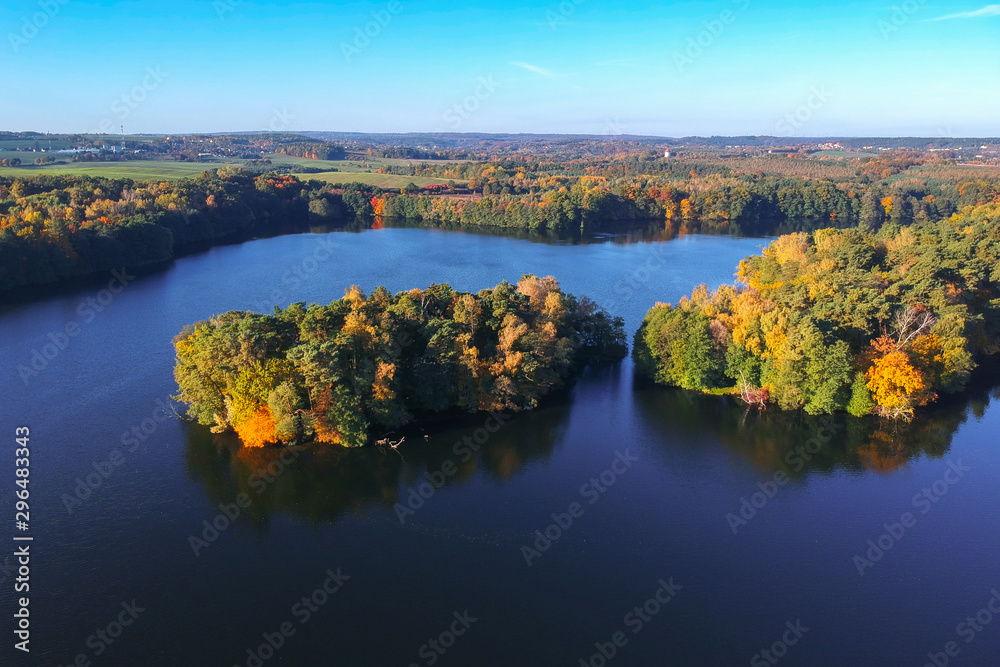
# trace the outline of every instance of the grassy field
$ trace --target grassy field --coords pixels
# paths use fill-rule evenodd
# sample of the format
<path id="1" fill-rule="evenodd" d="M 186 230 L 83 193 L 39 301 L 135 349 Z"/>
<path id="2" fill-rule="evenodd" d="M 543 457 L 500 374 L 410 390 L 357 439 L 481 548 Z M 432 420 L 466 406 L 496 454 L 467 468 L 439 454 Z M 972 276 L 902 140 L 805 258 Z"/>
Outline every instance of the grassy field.
<path id="1" fill-rule="evenodd" d="M 472 162 L 476 160 L 464 159 L 444 159 L 440 160 L 422 159 L 396 158 L 374 158 L 360 157 L 361 153 L 349 153 L 349 161 L 364 161 L 372 164 L 387 165 L 414 165 L 423 163 L 430 164 L 436 164 L 443 163 L 452 164 Z"/>
<path id="2" fill-rule="evenodd" d="M 317 160 L 281 154 L 272 153 L 263 156 L 271 160 L 272 166 L 281 165 L 286 165 L 310 167 L 328 170 L 345 168 L 351 165 L 360 168 L 360 163 L 356 162 L 350 163 L 346 161 L 322 160 Z"/>
<path id="3" fill-rule="evenodd" d="M 269 154 L 264 156 L 271 159 L 273 164 L 286 164 L 324 169 L 331 169 L 363 171 L 369 168 L 376 169 L 382 166 L 391 165 L 406 165 L 454 163 L 467 162 L 469 160 L 414 160 L 390 158 L 366 158 L 362 159 L 352 155 L 350 159 L 333 161 L 329 160 L 316 160 L 280 154 Z"/>
<path id="4" fill-rule="evenodd" d="M 28 139 L 12 140 L 8 139 L 6 140 L 0 140 L 0 149 L 27 148 L 33 148 L 36 142 L 34 139 Z M 50 149 L 50 147 L 54 150 L 74 147 L 67 141 L 43 139 L 38 139 L 37 141 L 40 148 Z"/>
<path id="5" fill-rule="evenodd" d="M 878 156 L 874 153 L 862 152 L 857 152 L 834 150 L 821 150 L 813 153 L 814 156 L 843 157 L 849 159 L 866 159 Z"/>
<path id="6" fill-rule="evenodd" d="M 26 176 L 49 174 L 59 174 L 95 176 L 110 178 L 127 178 L 135 180 L 168 180 L 195 177 L 207 170 L 225 166 L 241 166 L 245 164 L 243 160 L 200 162 L 185 162 L 146 160 L 115 162 L 72 162 L 65 156 L 59 156 L 59 162 L 50 165 L 36 166 L 32 164 L 35 158 L 47 154 L 6 151 L 0 150 L 0 158 L 21 158 L 23 166 L 15 168 L 0 168 L 0 176 Z M 436 183 L 447 183 L 447 179 L 372 173 L 374 169 L 386 164 L 405 164 L 402 160 L 340 161 L 315 160 L 271 153 L 272 166 L 277 167 L 281 165 L 314 167 L 329 170 L 318 173 L 294 174 L 302 180 L 314 179 L 330 183 L 360 182 L 385 188 L 398 188 L 411 183 L 420 186 Z"/>
<path id="7" fill-rule="evenodd" d="M 108 178 L 127 178 L 137 180 L 166 180 L 195 177 L 207 170 L 223 166 L 239 164 L 222 162 L 201 163 L 156 161 L 102 162 L 64 162 L 42 166 L 29 165 L 15 168 L 0 168 L 0 176 L 18 176 L 25 177 L 46 174 L 62 174 L 86 176 L 98 176 Z M 15 155 L 29 163 L 40 154 L 20 153 Z M 0 157 L 7 157 L 1 153 Z"/>
<path id="8" fill-rule="evenodd" d="M 318 180 L 333 184 L 343 183 L 358 182 L 383 188 L 397 188 L 404 187 L 410 183 L 421 186 L 439 183 L 448 183 L 447 179 L 413 176 L 407 176 L 388 174 L 379 174 L 366 172 L 337 171 L 339 172 L 326 172 L 310 174 L 294 174 L 302 180 Z"/>
<path id="9" fill-rule="evenodd" d="M 55 155 L 60 163 L 38 168 L 38 173 L 91 173 L 91 169 L 99 170 L 116 169 L 129 171 L 121 177 L 140 178 L 131 173 L 147 173 L 158 170 L 162 172 L 150 177 L 175 178 L 198 174 L 205 170 L 220 166 L 245 164 L 245 160 L 233 159 L 229 160 L 221 158 L 205 163 L 186 163 L 163 160 L 134 161 L 111 163 L 73 163 L 68 155 Z M 316 160 L 280 154 L 267 154 L 273 166 L 286 165 L 318 168 L 324 170 L 365 171 L 389 164 L 405 164 L 403 160 L 380 160 L 374 159 L 370 161 L 348 160 L 342 161 Z M 11 150 L 4 150 L 0 145 L 0 159 L 21 158 L 22 167 L 28 166 L 35 170 L 33 164 L 34 159 L 51 153 L 20 152 Z"/>

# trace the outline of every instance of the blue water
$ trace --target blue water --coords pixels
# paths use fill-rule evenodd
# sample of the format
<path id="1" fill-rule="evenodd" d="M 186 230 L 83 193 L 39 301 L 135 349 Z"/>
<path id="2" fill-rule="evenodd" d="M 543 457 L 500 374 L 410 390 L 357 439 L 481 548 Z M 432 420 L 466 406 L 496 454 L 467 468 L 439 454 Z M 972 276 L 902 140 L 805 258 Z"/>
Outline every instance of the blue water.
<path id="1" fill-rule="evenodd" d="M 232 438 L 165 415 L 157 405 L 175 392 L 171 339 L 184 325 L 233 308 L 265 311 L 297 301 L 330 302 L 352 284 L 401 290 L 443 282 L 473 292 L 528 273 L 556 276 L 566 292 L 586 294 L 625 319 L 631 333 L 654 301 L 675 301 L 698 283 L 731 283 L 736 263 L 767 240 L 694 236 L 650 243 L 612 236 L 571 245 L 421 229 L 381 229 L 356 233 L 306 234 L 248 242 L 185 257 L 159 273 L 137 277 L 116 295 L 91 286 L 0 311 L 2 429 L 9 451 L 0 464 L 5 526 L 13 520 L 14 427 L 31 428 L 31 655 L 12 650 L 12 574 L 0 589 L 7 630 L 3 664 L 68 665 L 81 653 L 95 665 L 485 665 L 830 665 L 923 665 L 953 641 L 951 665 L 1000 665 L 1000 618 L 976 627 L 961 624 L 984 608 L 1000 583 L 999 416 L 990 401 L 1000 395 L 988 378 L 906 426 L 838 416 L 832 423 L 795 414 L 748 413 L 735 402 L 635 384 L 631 362 L 589 371 L 564 395 L 496 427 L 483 415 L 386 452 L 306 448 L 282 462 L 277 452 L 243 452 Z M 115 621 L 133 600 L 142 611 L 123 629 Z M 888 548 L 868 566 L 857 562 L 881 539 Z M 445 483 L 437 489 L 425 484 L 429 473 Z M 77 335 L 63 339 L 67 324 L 77 324 Z M 204 521 L 224 526 L 213 538 Z"/>

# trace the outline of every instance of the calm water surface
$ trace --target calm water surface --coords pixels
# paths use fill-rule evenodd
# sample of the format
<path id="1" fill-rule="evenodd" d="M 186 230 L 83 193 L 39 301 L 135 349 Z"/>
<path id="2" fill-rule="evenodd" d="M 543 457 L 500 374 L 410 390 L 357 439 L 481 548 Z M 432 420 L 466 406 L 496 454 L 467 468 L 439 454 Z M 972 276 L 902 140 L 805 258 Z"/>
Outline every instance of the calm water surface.
<path id="1" fill-rule="evenodd" d="M 757 251 L 763 240 L 692 236 L 662 241 L 611 236 L 570 244 L 418 229 L 384 229 L 352 233 L 287 236 L 225 247 L 181 259 L 165 271 L 136 279 L 99 312 L 85 305 L 97 286 L 0 310 L 4 437 L 10 441 L 2 465 L 4 522 L 12 518 L 13 427 L 27 424 L 32 430 L 32 654 L 13 663 L 10 581 L 0 587 L 5 629 L 4 664 L 69 665 L 81 652 L 95 665 L 602 665 L 602 646 L 613 665 L 766 665 L 779 659 L 782 665 L 922 665 L 954 641 L 952 665 L 1000 665 L 1000 617 L 974 631 L 958 624 L 983 609 L 1000 583 L 999 414 L 990 404 L 1000 393 L 987 382 L 904 427 L 839 417 L 832 422 L 776 412 L 748 413 L 732 401 L 634 385 L 632 363 L 590 370 L 564 395 L 487 433 L 485 416 L 408 441 L 395 453 L 307 448 L 291 453 L 242 451 L 233 439 L 173 418 L 158 422 L 158 404 L 175 392 L 171 339 L 184 325 L 232 309 L 268 310 L 297 301 L 330 302 L 351 284 L 402 290 L 442 281 L 473 292 L 528 273 L 556 276 L 568 292 L 587 295 L 625 317 L 631 333 L 653 301 L 675 301 L 697 283 L 731 283 L 737 260 Z M 81 332 L 25 385 L 16 371 L 71 321 Z M 118 448 L 124 459 L 84 501 L 67 506 L 66 497 Z M 143 611 L 110 645 L 96 636 L 133 600 Z M 249 655 L 283 626 L 295 631 L 261 661 Z M 215 519 L 223 528 L 194 555 L 191 539 Z M 250 500 L 230 526 L 216 515 L 242 497 Z M 341 589 L 312 596 L 338 568 Z M 121 437 L 135 427 L 142 436 L 125 448 Z M 431 493 L 428 474 L 445 483 Z M 910 527 L 896 526 L 908 511 Z"/>

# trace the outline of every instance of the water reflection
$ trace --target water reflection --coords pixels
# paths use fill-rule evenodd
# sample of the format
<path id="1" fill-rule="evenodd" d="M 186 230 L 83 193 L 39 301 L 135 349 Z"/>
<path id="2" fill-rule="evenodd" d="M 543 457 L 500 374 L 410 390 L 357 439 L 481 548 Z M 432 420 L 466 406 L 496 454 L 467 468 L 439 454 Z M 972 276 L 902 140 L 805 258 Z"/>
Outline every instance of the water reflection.
<path id="1" fill-rule="evenodd" d="M 373 229 L 393 228 L 402 229 L 430 229 L 450 232 L 501 237 L 548 244 L 577 245 L 610 243 L 621 246 L 671 241 L 675 238 L 694 235 L 767 238 L 800 231 L 811 231 L 816 228 L 816 223 L 808 220 L 766 221 L 753 229 L 744 229 L 735 224 L 703 221 L 699 219 L 683 219 L 610 220 L 584 230 L 577 228 L 562 229 L 544 228 L 529 229 L 516 227 L 460 225 L 452 223 L 394 218 L 375 217 L 371 218 L 361 217 L 349 222 L 311 227 L 309 231 L 316 234 L 337 231 L 357 233 Z"/>
<path id="2" fill-rule="evenodd" d="M 391 228 L 398 229 L 429 229 L 449 232 L 500 237 L 546 244 L 569 245 L 603 244 L 626 245 L 669 241 L 681 235 L 701 233 L 693 228 L 668 224 L 661 220 L 651 220 L 609 223 L 606 227 L 598 227 L 585 231 L 578 229 L 529 229 L 510 227 L 472 226 L 460 226 L 447 223 L 438 223 L 378 217 L 371 219 L 360 218 L 343 224 L 310 227 L 310 233 L 346 232 L 358 233 L 373 229 Z"/>
<path id="3" fill-rule="evenodd" d="M 486 418 L 478 415 L 461 428 L 442 428 L 428 431 L 426 438 L 418 432 L 410 433 L 398 452 L 388 448 L 346 449 L 321 445 L 290 448 L 243 448 L 233 433 L 215 434 L 196 424 L 187 424 L 186 463 L 189 476 L 203 485 L 212 504 L 233 503 L 242 492 L 252 500 L 244 515 L 256 526 L 264 528 L 272 512 L 281 511 L 315 522 L 334 522 L 347 513 L 364 514 L 376 508 L 391 508 L 415 486 L 427 480 L 427 473 L 440 471 L 449 462 L 455 466 L 452 474 L 442 476 L 443 487 L 461 484 L 477 476 L 499 481 L 512 477 L 534 461 L 548 460 L 566 425 L 570 408 L 557 402 L 537 411 L 508 418 L 492 435 L 484 427 Z"/>
<path id="4" fill-rule="evenodd" d="M 793 478 L 813 472 L 832 472 L 839 469 L 860 473 L 888 474 L 901 469 L 920 456 L 941 457 L 945 455 L 957 430 L 969 417 L 982 418 L 991 399 L 1000 399 L 1000 386 L 981 381 L 958 397 L 946 397 L 937 405 L 923 411 L 910 423 L 892 422 L 872 417 L 860 419 L 841 414 L 833 417 L 817 417 L 774 409 L 764 411 L 748 410 L 732 397 L 704 396 L 678 390 L 637 387 L 636 404 L 641 415 L 665 437 L 659 439 L 664 448 L 696 443 L 702 447 L 707 431 L 729 448 L 767 473 L 783 471 Z"/>

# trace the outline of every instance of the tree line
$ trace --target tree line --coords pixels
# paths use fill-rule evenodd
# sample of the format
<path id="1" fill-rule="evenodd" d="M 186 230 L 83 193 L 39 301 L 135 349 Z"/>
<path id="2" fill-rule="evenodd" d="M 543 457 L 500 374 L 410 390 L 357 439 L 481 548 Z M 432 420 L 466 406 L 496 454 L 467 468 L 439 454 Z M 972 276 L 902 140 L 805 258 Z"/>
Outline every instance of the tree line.
<path id="1" fill-rule="evenodd" d="M 271 235 L 305 229 L 310 223 L 327 223 L 340 219 L 353 220 L 357 214 L 371 213 L 372 192 L 366 185 L 339 189 L 314 181 L 307 185 L 292 175 L 224 167 L 187 180 L 148 182 L 97 177 L 47 175 L 24 178 L 0 178 L 0 291 L 28 285 L 46 284 L 126 266 L 135 267 L 163 262 L 188 249 L 254 235 Z"/>
<path id="2" fill-rule="evenodd" d="M 275 153 L 318 160 L 340 160 L 346 158 L 347 154 L 343 147 L 325 142 L 297 142 L 276 146 L 273 149 Z"/>
<path id="3" fill-rule="evenodd" d="M 219 168 L 188 180 L 154 182 L 71 176 L 0 177 L 0 290 L 59 281 L 124 266 L 134 267 L 166 261 L 189 248 L 254 235 L 268 235 L 303 229 L 308 225 L 382 216 L 436 225 L 560 231 L 611 228 L 636 221 L 657 221 L 675 233 L 726 233 L 752 235 L 858 227 L 876 231 L 885 225 L 902 226 L 945 218 L 968 206 L 1000 201 L 1000 183 L 986 178 L 958 182 L 904 179 L 892 183 L 868 181 L 865 173 L 849 184 L 827 179 L 758 175 L 724 176 L 712 165 L 690 170 L 686 180 L 666 180 L 658 176 L 612 177 L 597 172 L 615 169 L 615 162 L 561 166 L 570 172 L 578 167 L 595 174 L 532 173 L 531 169 L 555 166 L 513 158 L 495 164 L 440 165 L 437 169 L 479 170 L 461 190 L 443 185 L 420 188 L 409 186 L 393 191 L 355 182 L 336 185 L 277 172 L 268 164 Z M 892 161 L 869 164 L 871 169 L 892 171 Z M 677 162 L 656 167 L 676 176 Z"/>
<path id="4" fill-rule="evenodd" d="M 661 220 L 686 232 L 770 235 L 792 227 L 806 231 L 831 227 L 850 227 L 860 225 L 877 228 L 886 223 L 904 224 L 939 219 L 952 215 L 964 207 L 1000 201 L 1000 182 L 983 179 L 954 182 L 934 181 L 856 184 L 848 187 L 831 179 L 808 179 L 771 176 L 737 178 L 714 175 L 665 184 L 651 177 L 622 182 L 596 176 L 571 177 L 563 175 L 539 179 L 536 185 L 527 186 L 515 179 L 495 182 L 470 179 L 468 188 L 483 195 L 479 198 L 441 198 L 425 192 L 405 197 L 389 196 L 385 205 L 386 216 L 424 220 L 431 223 L 525 228 L 588 229 L 628 220 Z"/>

